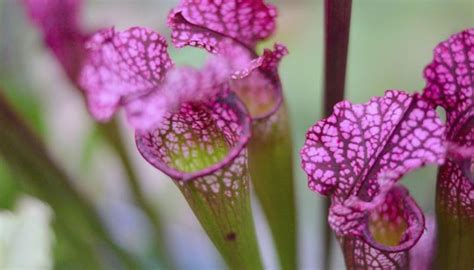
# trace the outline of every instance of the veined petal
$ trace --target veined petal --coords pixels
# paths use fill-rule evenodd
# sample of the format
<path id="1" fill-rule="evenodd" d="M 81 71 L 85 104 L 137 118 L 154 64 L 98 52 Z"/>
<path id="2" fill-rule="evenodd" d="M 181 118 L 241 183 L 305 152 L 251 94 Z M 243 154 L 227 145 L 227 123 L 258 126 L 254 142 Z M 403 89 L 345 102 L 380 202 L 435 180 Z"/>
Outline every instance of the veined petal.
<path id="1" fill-rule="evenodd" d="M 42 34 L 44 41 L 47 46 L 54 54 L 63 67 L 70 79 L 75 80 L 79 72 L 84 54 L 84 43 L 87 38 L 88 34 L 83 31 L 80 26 L 78 20 L 79 11 L 82 1 L 80 0 L 23 0 L 23 4 L 32 22 L 38 27 Z"/>
<path id="2" fill-rule="evenodd" d="M 409 259 L 408 250 L 415 245 L 422 234 L 424 230 L 424 218 L 421 211 L 414 201 L 409 195 L 407 190 L 400 186 L 393 186 L 386 194 L 380 204 L 372 204 L 359 218 L 359 227 L 356 233 L 350 233 L 346 235 L 338 235 L 345 256 L 347 269 L 400 269 L 407 268 Z M 349 222 L 354 222 L 354 219 L 350 220 L 355 215 L 347 214 L 340 217 L 341 221 L 345 219 Z"/>
<path id="3" fill-rule="evenodd" d="M 354 196 L 341 203 L 333 201 L 328 219 L 330 225 L 334 230 L 338 236 L 358 236 L 377 249 L 391 252 L 407 250 L 414 245 L 423 232 L 424 221 L 422 212 L 410 197 L 407 190 L 400 186 L 394 186 L 389 179 L 384 179 L 385 184 L 381 184 L 381 191 L 370 201 L 363 201 Z"/>
<path id="4" fill-rule="evenodd" d="M 169 14 L 168 23 L 172 29 L 172 37 L 174 45 L 178 47 L 183 47 L 188 45 L 202 47 L 209 51 L 214 53 L 218 51 L 219 43 L 226 39 L 231 39 L 252 50 L 257 42 L 270 36 L 273 32 L 275 28 L 275 18 L 277 15 L 276 9 L 273 5 L 268 4 L 261 0 L 227 1 L 220 1 L 202 0 L 198 1 L 188 0 L 184 0 Z"/>
<path id="5" fill-rule="evenodd" d="M 415 245 L 423 233 L 424 229 L 424 217 L 422 211 L 413 199 L 409 195 L 408 190 L 400 186 L 395 186 L 387 193 L 382 203 L 369 211 L 367 216 L 368 220 L 363 232 L 363 239 L 374 247 L 379 250 L 389 252 L 393 252 L 406 251 Z"/>
<path id="6" fill-rule="evenodd" d="M 436 207 L 438 227 L 438 235 L 439 243 L 437 247 L 436 264 L 439 268 L 470 269 L 474 267 L 473 253 L 474 245 L 474 179 L 473 175 L 474 161 L 474 27 L 455 34 L 447 40 L 442 42 L 435 48 L 433 61 L 427 66 L 424 73 L 427 84 L 424 90 L 423 97 L 436 105 L 443 107 L 446 111 L 446 131 L 449 149 L 447 162 L 438 170 L 438 176 L 436 198 Z"/>
<path id="7" fill-rule="evenodd" d="M 306 142 L 301 151 L 302 161 L 302 167 L 308 175 L 309 188 L 324 195 L 331 195 L 336 202 L 343 201 L 353 194 L 364 200 L 371 200 L 379 191 L 378 179 L 382 173 L 396 174 L 392 181 L 398 180 L 405 174 L 426 164 L 432 163 L 439 164 L 443 163 L 445 151 L 444 140 L 444 128 L 434 109 L 416 94 L 412 95 L 399 91 L 387 91 L 384 97 L 373 98 L 366 104 L 354 105 L 346 101 L 337 104 L 331 116 L 315 124 L 307 133 Z"/>
<path id="8" fill-rule="evenodd" d="M 424 100 L 417 94 L 411 95 L 401 91 L 387 91 L 384 97 L 374 97 L 367 104 L 355 105 L 345 102 L 338 103 L 334 108 L 334 113 L 329 117 L 315 124 L 307 133 L 307 140 L 301 151 L 303 169 L 308 175 L 309 187 L 314 191 L 331 196 L 332 204 L 330 211 L 329 222 L 339 238 L 345 255 L 346 265 L 349 269 L 402 269 L 408 267 L 409 256 L 408 250 L 415 245 L 423 233 L 424 219 L 422 212 L 404 187 L 393 185 L 407 173 L 426 164 L 443 164 L 446 151 L 444 128 L 432 105 Z"/>
<path id="9" fill-rule="evenodd" d="M 351 195 L 349 198 L 342 202 L 333 201 L 333 204 L 331 205 L 328 219 L 330 225 L 337 235 L 348 235 L 350 234 L 358 236 L 362 235 L 366 226 L 365 221 L 367 214 L 382 205 L 386 199 L 388 193 L 392 188 L 394 184 L 391 178 L 395 176 L 384 172 L 378 180 L 379 184 L 379 191 L 371 201 L 364 201 L 360 199 L 355 195 Z"/>
<path id="10" fill-rule="evenodd" d="M 449 160 L 441 167 L 438 173 L 438 202 L 439 206 L 443 208 L 445 213 L 448 214 L 454 218 L 461 218 L 459 217 L 474 219 L 474 178 L 473 174 L 474 162 L 472 158 L 461 162 L 457 161 Z M 471 140 L 474 140 L 473 132 L 471 132 Z"/>
<path id="11" fill-rule="evenodd" d="M 168 113 L 159 128 L 151 132 L 144 133 L 136 132 L 136 139 L 137 146 L 142 155 L 148 162 L 174 179 L 186 181 L 210 174 L 222 168 L 231 162 L 242 152 L 250 137 L 251 122 L 244 107 L 236 97 L 224 89 L 219 93 L 224 93 L 206 101 L 185 103 L 174 113 Z M 241 170 L 237 167 L 230 166 L 227 173 L 231 176 L 233 170 Z"/>
<path id="12" fill-rule="evenodd" d="M 225 68 L 218 65 L 207 65 L 200 70 L 190 67 L 177 67 L 169 70 L 163 82 L 149 94 L 135 98 L 130 100 L 124 105 L 127 113 L 127 117 L 132 126 L 143 132 L 159 128 L 159 125 L 163 122 L 163 118 L 167 112 L 173 113 L 178 110 L 182 104 L 192 102 L 200 102 L 213 98 L 221 91 L 228 91 L 228 88 L 224 86 L 227 78 L 224 74 L 221 68 Z"/>
<path id="13" fill-rule="evenodd" d="M 471 117 L 462 127 L 458 129 L 457 133 L 453 135 L 452 140 L 457 142 L 458 144 L 449 143 L 448 159 L 445 164 L 440 167 L 438 174 L 437 190 L 438 202 L 438 206 L 444 209 L 442 211 L 454 218 L 466 218 L 474 222 L 474 117 Z M 448 133 L 449 133 L 451 125 L 447 124 Z"/>
<path id="14" fill-rule="evenodd" d="M 474 63 L 474 28 L 456 34 L 452 36 L 447 40 L 441 43 L 435 48 L 433 62 L 428 65 L 425 69 L 424 74 L 427 81 L 427 85 L 423 94 L 425 98 L 433 103 L 446 109 L 447 113 L 448 139 L 456 142 L 456 133 L 467 123 L 474 117 L 474 79 L 473 75 Z"/>
<path id="15" fill-rule="evenodd" d="M 423 94 L 425 99 L 429 100 L 435 105 L 443 107 L 447 113 L 447 139 L 452 142 L 462 147 L 467 148 L 474 146 L 473 141 L 465 137 L 474 126 L 474 79 L 473 75 L 474 65 L 474 29 L 469 29 L 451 36 L 448 40 L 441 43 L 435 48 L 433 62 L 426 67 L 424 74 L 427 81 L 427 85 Z"/>
<path id="16" fill-rule="evenodd" d="M 474 267 L 473 255 L 474 245 L 474 197 L 473 158 L 462 161 L 448 159 L 446 163 L 439 168 L 436 195 L 436 209 L 438 228 L 438 243 L 436 251 L 436 265 L 444 269 L 453 267 L 455 269 L 470 269 Z M 470 139 L 474 140 L 473 132 L 471 132 Z"/>
<path id="17" fill-rule="evenodd" d="M 425 98 L 434 104 L 443 107 L 447 114 L 447 138 L 449 142 L 449 159 L 445 165 L 441 167 L 438 177 L 438 195 L 442 198 L 440 202 L 442 207 L 456 217 L 462 216 L 474 218 L 474 183 L 472 170 L 474 159 L 474 42 L 474 29 L 469 29 L 453 35 L 447 40 L 439 44 L 434 51 L 434 59 L 426 68 L 424 74 L 427 81 L 427 85 L 423 93 Z"/>
<path id="18" fill-rule="evenodd" d="M 236 1 L 196 1 L 184 0 L 170 13 L 168 22 L 172 30 L 172 40 L 176 47 L 191 46 L 202 47 L 209 51 L 223 56 L 232 68 L 231 73 L 234 80 L 232 88 L 248 107 L 253 119 L 264 119 L 278 111 L 282 102 L 282 92 L 277 70 L 277 66 L 281 58 L 287 54 L 287 48 L 280 44 L 275 45 L 274 51 L 266 50 L 262 56 L 258 57 L 255 52 L 255 46 L 257 42 L 270 36 L 275 29 L 275 19 L 277 15 L 275 7 L 260 0 Z"/>
<path id="19" fill-rule="evenodd" d="M 87 56 L 80 77 L 80 83 L 87 95 L 90 113 L 99 121 L 105 121 L 110 119 L 120 104 L 139 96 L 147 94 L 159 86 L 167 71 L 174 65 L 168 55 L 166 40 L 159 34 L 148 29 L 140 27 L 134 27 L 119 33 L 112 28 L 100 31 L 91 37 L 87 43 Z"/>

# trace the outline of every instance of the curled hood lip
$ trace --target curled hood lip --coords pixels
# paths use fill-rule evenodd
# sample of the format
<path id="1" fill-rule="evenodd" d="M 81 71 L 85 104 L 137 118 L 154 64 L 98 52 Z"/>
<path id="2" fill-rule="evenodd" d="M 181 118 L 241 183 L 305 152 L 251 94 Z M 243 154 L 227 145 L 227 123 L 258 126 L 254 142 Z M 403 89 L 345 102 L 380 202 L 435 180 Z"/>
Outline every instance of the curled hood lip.
<path id="1" fill-rule="evenodd" d="M 238 112 L 239 122 L 241 123 L 242 129 L 239 139 L 236 144 L 232 147 L 227 155 L 223 159 L 216 163 L 203 169 L 192 172 L 187 172 L 174 168 L 159 160 L 148 150 L 148 147 L 143 146 L 142 140 L 144 139 L 142 134 L 136 130 L 135 135 L 135 139 L 136 145 L 140 153 L 150 164 L 164 173 L 173 179 L 179 181 L 189 181 L 204 176 L 209 175 L 232 163 L 244 150 L 251 137 L 251 128 L 252 120 L 250 117 L 245 105 L 242 102 L 234 93 L 229 93 L 225 96 L 216 98 L 216 102 L 222 102 L 229 105 Z"/>
<path id="2" fill-rule="evenodd" d="M 399 186 L 392 187 L 392 191 L 398 193 L 398 196 L 402 197 L 406 206 L 407 211 L 411 211 L 416 218 L 419 223 L 415 225 L 413 229 L 414 231 L 411 238 L 396 246 L 389 246 L 381 244 L 374 239 L 369 229 L 368 223 L 369 213 L 367 213 L 364 219 L 365 224 L 362 235 L 364 241 L 372 247 L 380 251 L 392 253 L 406 251 L 412 248 L 418 241 L 421 237 L 423 233 L 425 226 L 425 218 L 423 213 L 413 198 L 409 194 L 408 190 L 405 187 Z M 409 225 L 409 229 L 411 229 Z"/>
<path id="3" fill-rule="evenodd" d="M 278 75 L 273 78 L 272 77 L 272 82 L 274 82 L 276 95 L 277 95 L 277 99 L 274 106 L 271 109 L 264 113 L 256 116 L 252 116 L 252 120 L 257 121 L 265 120 L 269 118 L 279 111 L 283 103 L 283 91 L 281 81 Z"/>

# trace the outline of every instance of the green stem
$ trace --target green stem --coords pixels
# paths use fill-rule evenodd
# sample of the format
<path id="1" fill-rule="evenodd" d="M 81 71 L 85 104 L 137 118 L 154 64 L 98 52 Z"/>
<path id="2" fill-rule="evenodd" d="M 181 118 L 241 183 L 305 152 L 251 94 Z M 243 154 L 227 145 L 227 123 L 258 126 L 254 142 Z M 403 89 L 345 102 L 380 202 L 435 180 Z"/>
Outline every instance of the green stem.
<path id="1" fill-rule="evenodd" d="M 77 233 L 73 231 L 57 217 L 52 223 L 52 227 L 55 233 L 55 242 L 53 252 L 55 260 L 54 261 L 54 269 L 76 269 L 80 267 L 84 269 L 99 270 L 104 268 L 97 251 L 92 244 L 77 237 Z M 77 250 L 81 250 L 80 254 L 78 254 Z"/>
<path id="2" fill-rule="evenodd" d="M 70 237 L 81 243 L 81 248 L 88 248 L 80 251 L 92 255 L 97 254 L 102 246 L 107 247 L 127 269 L 137 269 L 138 264 L 133 257 L 128 254 L 120 247 L 116 245 L 102 223 L 94 207 L 71 185 L 71 181 L 50 157 L 45 147 L 38 137 L 29 129 L 17 115 L 1 94 L 0 88 L 0 152 L 6 161 L 21 178 L 33 194 L 49 204 L 55 212 L 56 219 L 64 227 L 65 231 L 74 232 Z M 102 266 L 96 263 L 97 270 Z"/>
<path id="3" fill-rule="evenodd" d="M 324 77 L 324 113 L 326 118 L 332 114 L 332 109 L 337 102 L 342 101 L 344 97 L 346 69 L 349 39 L 352 0 L 325 0 L 325 54 Z M 330 199 L 326 198 L 324 204 L 324 210 L 322 214 L 323 230 L 324 243 L 321 269 L 331 269 L 332 239 L 332 231 L 327 222 L 327 218 L 329 213 Z"/>
<path id="4" fill-rule="evenodd" d="M 160 262 L 165 269 L 176 269 L 170 258 L 171 258 L 164 243 L 165 243 L 165 236 L 159 213 L 147 199 L 141 188 L 139 180 L 133 168 L 118 126 L 117 120 L 115 119 L 107 123 L 97 125 L 107 141 L 114 150 L 118 156 L 125 170 L 127 183 L 131 191 L 134 201 L 141 209 L 147 217 L 151 225 L 153 231 L 154 245 L 157 250 Z"/>
<path id="5" fill-rule="evenodd" d="M 466 217 L 456 217 L 451 213 L 438 209 L 437 211 L 438 217 L 437 221 L 438 231 L 436 262 L 436 269 L 463 269 L 470 270 L 474 269 L 474 219 Z"/>
<path id="6" fill-rule="evenodd" d="M 230 185 L 224 181 L 224 174 L 206 176 L 189 181 L 185 183 L 176 181 L 177 184 L 200 223 L 226 262 L 229 268 L 237 270 L 248 269 L 254 270 L 263 269 L 259 252 L 251 209 L 250 203 L 249 180 L 247 168 L 244 168 L 243 176 L 239 179 L 233 179 L 234 183 Z"/>
<path id="7" fill-rule="evenodd" d="M 468 195 L 462 193 L 469 189 L 473 185 L 470 181 L 469 177 L 458 175 L 462 173 L 462 165 L 460 165 L 448 160 L 446 164 L 440 167 L 438 174 L 438 178 L 436 196 L 437 238 L 436 253 L 434 263 L 434 269 L 449 269 L 470 270 L 474 269 L 474 218 L 472 214 L 472 201 L 465 197 Z"/>
<path id="8" fill-rule="evenodd" d="M 253 134 L 249 146 L 249 167 L 252 178 L 252 185 L 254 186 L 256 194 L 261 204 L 271 230 L 280 261 L 281 269 L 286 270 L 297 269 L 297 251 L 296 216 L 292 159 L 292 148 L 291 137 L 286 107 L 284 104 L 277 113 L 269 119 L 261 120 L 254 123 L 253 128 Z"/>

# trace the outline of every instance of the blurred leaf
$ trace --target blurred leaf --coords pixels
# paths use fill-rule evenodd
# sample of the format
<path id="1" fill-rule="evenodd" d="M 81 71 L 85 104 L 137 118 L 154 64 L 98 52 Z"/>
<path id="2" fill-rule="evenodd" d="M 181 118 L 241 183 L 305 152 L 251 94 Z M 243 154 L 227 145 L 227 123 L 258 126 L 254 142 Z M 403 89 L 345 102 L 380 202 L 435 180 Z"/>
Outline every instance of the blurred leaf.
<path id="1" fill-rule="evenodd" d="M 27 119 L 29 124 L 34 130 L 36 132 L 44 136 L 46 128 L 43 112 L 41 105 L 38 99 L 33 95 L 32 96 L 32 91 L 27 91 L 17 83 L 12 80 L 5 78 L 5 74 L 0 74 L 0 86 L 2 87 L 3 93 L 8 99 L 10 103 L 14 106 L 17 111 L 23 118 Z"/>
<path id="2" fill-rule="evenodd" d="M 0 158 L 0 209 L 13 209 L 15 204 L 16 200 L 21 193 L 19 183 L 14 179 L 2 158 Z"/>
<path id="3" fill-rule="evenodd" d="M 54 269 L 61 270 L 77 270 L 84 269 L 81 267 L 86 267 L 89 269 L 94 269 L 94 265 L 92 261 L 87 261 L 81 260 L 81 256 L 77 256 L 77 246 L 71 245 L 71 239 L 67 238 L 68 233 L 60 223 L 55 219 L 52 225 L 54 229 L 55 235 L 55 240 L 53 248 L 54 264 Z"/>
<path id="4" fill-rule="evenodd" d="M 56 220 L 64 229 L 68 238 L 76 248 L 75 254 L 87 265 L 86 269 L 102 269 L 102 264 L 113 263 L 113 265 L 119 264 L 134 269 L 138 267 L 139 263 L 134 257 L 114 242 L 110 234 L 106 229 L 98 213 L 89 200 L 85 197 L 71 184 L 71 180 L 57 164 L 53 162 L 43 143 L 29 128 L 6 101 L 4 97 L 0 95 L 0 152 L 11 167 L 13 172 L 23 179 L 22 183 L 37 197 L 46 202 L 51 206 L 57 218 Z M 107 248 L 108 254 L 103 254 L 98 252 L 101 247 Z M 114 255 L 114 262 L 105 262 L 105 258 Z M 85 262 L 83 258 L 87 258 Z"/>
<path id="5" fill-rule="evenodd" d="M 286 106 L 284 103 L 281 108 L 276 112 L 276 121 L 273 117 L 253 122 L 253 135 L 248 146 L 249 152 L 249 168 L 254 189 L 267 219 L 280 260 L 282 270 L 297 269 L 297 231 L 294 186 L 292 159 L 292 152 L 291 137 Z"/>
<path id="6" fill-rule="evenodd" d="M 92 163 L 93 157 L 96 152 L 100 147 L 103 144 L 104 140 L 100 131 L 95 125 L 89 132 L 85 138 L 84 139 L 81 155 L 81 168 L 87 170 L 91 167 Z"/>

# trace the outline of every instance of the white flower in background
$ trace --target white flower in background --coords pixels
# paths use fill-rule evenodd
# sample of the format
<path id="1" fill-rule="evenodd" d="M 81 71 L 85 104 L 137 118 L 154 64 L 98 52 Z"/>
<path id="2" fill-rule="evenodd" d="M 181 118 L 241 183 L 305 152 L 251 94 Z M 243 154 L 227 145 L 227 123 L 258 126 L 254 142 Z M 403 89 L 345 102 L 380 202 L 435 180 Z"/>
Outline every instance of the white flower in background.
<path id="1" fill-rule="evenodd" d="M 45 270 L 53 268 L 52 252 L 53 234 L 50 224 L 52 213 L 49 207 L 43 203 L 30 197 L 26 197 L 19 200 L 15 211 L 0 211 L 0 269 L 5 270 Z"/>

